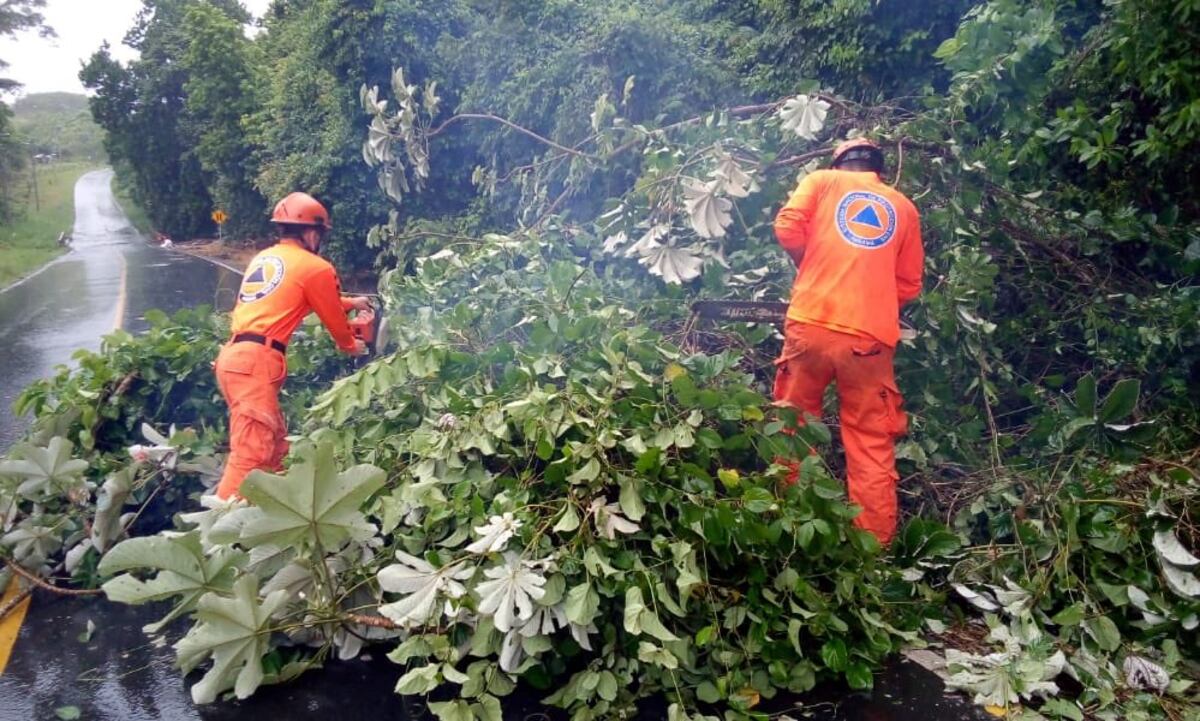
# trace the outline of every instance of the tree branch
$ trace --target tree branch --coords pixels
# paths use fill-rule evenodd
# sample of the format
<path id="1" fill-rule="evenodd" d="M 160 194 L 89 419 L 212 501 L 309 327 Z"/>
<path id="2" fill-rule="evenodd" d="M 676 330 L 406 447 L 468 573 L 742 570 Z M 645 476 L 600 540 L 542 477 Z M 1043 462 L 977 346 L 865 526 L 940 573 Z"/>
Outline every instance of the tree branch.
<path id="1" fill-rule="evenodd" d="M 486 113 L 464 113 L 453 116 L 434 129 L 426 133 L 425 137 L 430 138 L 439 134 L 452 124 L 459 121 L 472 119 L 481 120 L 487 120 L 499 123 L 528 136 L 544 144 L 568 154 L 593 160 L 599 160 L 597 156 L 564 146 L 535 132 L 497 115 Z"/>
<path id="2" fill-rule="evenodd" d="M 42 579 L 15 563 L 10 561 L 4 562 L 11 571 L 28 582 L 38 587 L 55 594 L 73 596 L 85 596 L 98 595 L 103 593 L 102 589 L 67 589 L 56 586 Z"/>

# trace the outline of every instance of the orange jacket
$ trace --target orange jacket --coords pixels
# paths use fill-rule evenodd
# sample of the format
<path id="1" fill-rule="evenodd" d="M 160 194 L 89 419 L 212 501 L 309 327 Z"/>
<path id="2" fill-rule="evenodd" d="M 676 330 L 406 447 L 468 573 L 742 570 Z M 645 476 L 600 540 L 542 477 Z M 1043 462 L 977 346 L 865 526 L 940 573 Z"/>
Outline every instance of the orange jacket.
<path id="1" fill-rule="evenodd" d="M 924 261 L 918 211 L 907 197 L 882 182 L 876 173 L 820 169 L 804 177 L 775 219 L 775 232 L 781 246 L 794 257 L 802 255 L 787 315 L 790 319 L 856 335 L 867 336 L 894 348 L 899 339 L 899 306 L 919 296 Z"/>
<path id="2" fill-rule="evenodd" d="M 256 333 L 286 344 L 297 327 L 309 313 L 315 311 L 341 350 L 353 351 L 355 340 L 347 320 L 348 301 L 342 299 L 337 274 L 329 262 L 304 248 L 295 241 L 285 239 L 257 254 L 247 267 L 232 316 L 232 333 L 236 334 L 245 332 Z"/>

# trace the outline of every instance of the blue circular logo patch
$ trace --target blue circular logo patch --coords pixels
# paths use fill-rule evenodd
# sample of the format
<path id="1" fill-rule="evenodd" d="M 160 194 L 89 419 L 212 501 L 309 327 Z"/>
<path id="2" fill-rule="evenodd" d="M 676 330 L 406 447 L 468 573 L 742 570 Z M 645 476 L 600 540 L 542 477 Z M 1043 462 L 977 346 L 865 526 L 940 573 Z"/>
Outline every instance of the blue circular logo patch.
<path id="1" fill-rule="evenodd" d="M 285 273 L 285 267 L 283 262 L 280 258 L 273 256 L 265 256 L 258 259 L 247 271 L 240 289 L 239 297 L 242 302 L 247 303 L 259 300 L 271 294 L 283 280 Z"/>
<path id="2" fill-rule="evenodd" d="M 892 204 L 880 194 L 864 191 L 853 191 L 846 194 L 839 203 L 835 217 L 839 233 L 846 242 L 861 248 L 874 249 L 884 246 L 893 238 L 897 227 L 897 214 Z"/>

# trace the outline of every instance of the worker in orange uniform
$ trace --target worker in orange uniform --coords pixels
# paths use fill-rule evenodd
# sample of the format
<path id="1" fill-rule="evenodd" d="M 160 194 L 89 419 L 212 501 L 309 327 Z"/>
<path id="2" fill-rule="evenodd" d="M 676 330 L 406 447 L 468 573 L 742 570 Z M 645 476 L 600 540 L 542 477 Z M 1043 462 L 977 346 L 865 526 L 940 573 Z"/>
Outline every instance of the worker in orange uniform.
<path id="1" fill-rule="evenodd" d="M 818 170 L 804 177 L 777 216 L 774 227 L 778 241 L 798 267 L 788 310 L 783 351 L 776 362 L 775 399 L 820 418 L 823 395 L 830 382 L 837 381 L 842 437 L 846 452 L 848 496 L 861 510 L 854 523 L 888 545 L 898 523 L 894 439 L 907 431 L 907 421 L 894 377 L 893 356 L 899 337 L 899 308 L 920 294 L 924 259 L 918 211 L 906 196 L 882 182 L 883 152 L 876 144 L 863 138 L 842 142 L 833 153 L 832 170 Z"/>
<path id="2" fill-rule="evenodd" d="M 371 308 L 366 297 L 342 297 L 338 277 L 332 265 L 318 255 L 322 239 L 332 227 L 325 207 L 309 195 L 299 192 L 288 195 L 275 206 L 271 220 L 277 230 L 278 242 L 256 255 L 247 267 L 232 316 L 232 338 L 220 351 L 215 366 L 219 387 L 230 408 L 230 453 L 216 493 L 222 500 L 236 495 L 246 475 L 253 469 L 278 471 L 288 450 L 285 421 L 277 396 L 286 377 L 286 347 L 295 329 L 310 312 L 316 312 L 341 351 L 359 356 L 367 351 L 363 342 L 355 338 L 346 315 L 351 310 L 367 311 Z"/>

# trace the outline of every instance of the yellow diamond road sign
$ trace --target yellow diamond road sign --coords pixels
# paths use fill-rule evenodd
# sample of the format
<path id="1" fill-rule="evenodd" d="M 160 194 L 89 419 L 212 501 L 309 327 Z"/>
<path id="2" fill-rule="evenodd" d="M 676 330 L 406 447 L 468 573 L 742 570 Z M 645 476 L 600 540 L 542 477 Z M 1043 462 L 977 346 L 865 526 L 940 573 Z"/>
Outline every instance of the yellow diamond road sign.
<path id="1" fill-rule="evenodd" d="M 227 215 L 223 210 L 217 210 L 212 213 L 212 220 L 219 225 L 223 225 L 228 219 Z"/>

